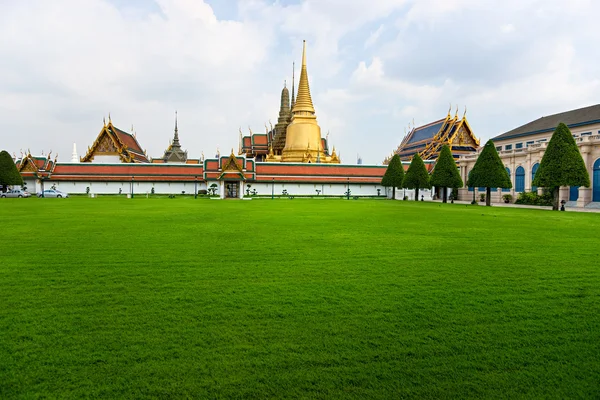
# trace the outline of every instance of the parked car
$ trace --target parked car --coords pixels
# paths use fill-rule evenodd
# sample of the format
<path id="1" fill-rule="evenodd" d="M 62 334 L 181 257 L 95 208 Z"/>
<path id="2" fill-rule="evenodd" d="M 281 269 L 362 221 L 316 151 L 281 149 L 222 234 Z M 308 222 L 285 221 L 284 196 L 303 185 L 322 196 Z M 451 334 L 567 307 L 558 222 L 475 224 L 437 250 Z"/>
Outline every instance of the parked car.
<path id="1" fill-rule="evenodd" d="M 24 198 L 29 197 L 32 195 L 28 192 L 20 189 L 13 189 L 8 191 L 0 194 L 0 197 L 5 198 Z"/>
<path id="2" fill-rule="evenodd" d="M 42 193 L 38 193 L 38 197 L 59 198 L 67 198 L 69 197 L 68 193 L 62 192 L 58 190 L 53 189 L 43 190 L 43 196 Z"/>

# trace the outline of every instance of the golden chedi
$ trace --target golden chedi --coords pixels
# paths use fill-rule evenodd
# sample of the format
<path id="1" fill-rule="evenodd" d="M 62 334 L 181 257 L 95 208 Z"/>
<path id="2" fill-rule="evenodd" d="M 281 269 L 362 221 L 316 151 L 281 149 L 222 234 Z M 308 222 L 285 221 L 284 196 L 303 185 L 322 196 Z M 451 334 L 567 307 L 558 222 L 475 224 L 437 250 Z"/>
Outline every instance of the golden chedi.
<path id="1" fill-rule="evenodd" d="M 306 62 L 306 42 L 304 41 L 303 46 L 303 50 L 301 71 L 296 100 L 293 105 L 292 112 L 291 121 L 286 130 L 285 145 L 282 152 L 281 161 L 288 162 L 340 163 L 337 156 L 333 154 L 330 156 L 325 153 L 323 149 L 321 137 L 321 130 L 317 122 L 315 112 L 310 93 Z"/>

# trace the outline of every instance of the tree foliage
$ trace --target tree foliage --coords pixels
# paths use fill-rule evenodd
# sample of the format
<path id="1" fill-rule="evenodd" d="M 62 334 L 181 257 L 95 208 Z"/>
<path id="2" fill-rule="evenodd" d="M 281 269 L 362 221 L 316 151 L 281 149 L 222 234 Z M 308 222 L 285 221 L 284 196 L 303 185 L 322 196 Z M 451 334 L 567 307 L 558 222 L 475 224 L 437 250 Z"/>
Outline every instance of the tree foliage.
<path id="1" fill-rule="evenodd" d="M 395 198 L 395 188 L 401 188 L 403 183 L 405 173 L 400 159 L 399 155 L 395 154 L 391 160 L 383 177 L 381 182 L 382 186 L 387 187 L 393 187 L 392 198 Z"/>
<path id="2" fill-rule="evenodd" d="M 13 159 L 7 151 L 0 151 L 0 186 L 13 185 L 22 185 L 23 183 L 22 177 L 16 167 L 15 163 Z"/>
<path id="3" fill-rule="evenodd" d="M 441 150 L 433 171 L 430 182 L 432 186 L 447 188 L 458 188 L 463 186 L 463 182 L 461 178 L 455 161 L 448 145 L 444 145 Z"/>
<path id="4" fill-rule="evenodd" d="M 579 186 L 590 187 L 590 182 L 589 175 L 576 143 L 569 128 L 564 123 L 560 123 L 555 130 L 543 156 L 533 182 L 533 186 L 537 186 L 547 188 L 553 188 L 563 186 Z"/>
<path id="5" fill-rule="evenodd" d="M 489 140 L 485 145 L 469 175 L 467 186 L 472 187 L 501 188 L 512 188 L 512 184 L 507 171 L 499 156 L 492 140 Z"/>
<path id="6" fill-rule="evenodd" d="M 415 201 L 419 200 L 418 199 L 419 189 L 427 188 L 431 188 L 430 181 L 430 177 L 428 172 L 423 161 L 417 152 L 412 158 L 411 163 L 405 175 L 403 183 L 403 187 L 411 189 L 415 189 Z"/>

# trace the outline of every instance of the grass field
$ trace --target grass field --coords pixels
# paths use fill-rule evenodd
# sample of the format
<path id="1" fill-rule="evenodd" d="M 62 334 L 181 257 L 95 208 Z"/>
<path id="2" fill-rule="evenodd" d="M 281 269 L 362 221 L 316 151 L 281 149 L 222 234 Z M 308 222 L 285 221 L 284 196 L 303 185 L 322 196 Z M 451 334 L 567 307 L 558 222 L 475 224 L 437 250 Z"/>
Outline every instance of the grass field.
<path id="1" fill-rule="evenodd" d="M 400 201 L 288 200 L 223 201 L 178 199 L 73 198 L 69 199 L 3 199 L 0 203 L 0 398 L 68 397 L 329 398 L 478 398 L 599 398 L 600 389 L 600 215 Z"/>

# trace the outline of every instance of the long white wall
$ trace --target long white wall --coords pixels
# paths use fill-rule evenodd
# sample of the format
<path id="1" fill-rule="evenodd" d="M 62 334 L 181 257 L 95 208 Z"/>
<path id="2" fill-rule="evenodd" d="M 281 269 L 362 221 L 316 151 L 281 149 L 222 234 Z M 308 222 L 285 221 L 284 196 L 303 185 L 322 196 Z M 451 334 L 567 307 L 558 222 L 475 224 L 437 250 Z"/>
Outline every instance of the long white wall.
<path id="1" fill-rule="evenodd" d="M 241 185 L 245 196 L 249 185 L 251 194 L 255 189 L 258 195 L 271 195 L 272 191 L 276 195 L 282 195 L 285 189 L 288 195 L 317 195 L 317 190 L 321 191 L 318 195 L 339 196 L 344 196 L 348 189 L 348 184 L 278 183 L 262 183 L 246 182 Z M 96 194 L 119 194 L 119 188 L 122 194 L 130 194 L 132 181 L 114 182 L 74 182 L 45 180 L 43 189 L 49 189 L 54 187 L 58 190 L 71 194 L 85 194 L 89 186 L 89 193 Z M 195 182 L 139 182 L 133 181 L 133 188 L 134 194 L 142 194 L 151 193 L 153 187 L 156 194 L 194 194 Z M 354 184 L 350 183 L 351 196 L 377 196 L 379 188 L 379 196 L 386 196 L 386 188 L 378 184 Z M 31 193 L 39 193 L 41 189 L 41 182 L 34 180 L 26 180 L 26 186 Z M 197 190 L 207 190 L 214 181 L 198 182 Z M 397 189 L 397 198 L 399 192 Z"/>
<path id="2" fill-rule="evenodd" d="M 289 195 L 317 195 L 317 190 L 320 191 L 319 195 L 334 196 L 344 196 L 348 189 L 348 184 L 323 184 L 303 183 L 299 184 L 295 183 L 256 183 L 248 182 L 243 185 L 244 195 L 246 195 L 248 189 L 247 184 L 251 185 L 250 192 L 256 190 L 258 195 L 270 195 L 273 193 L 276 195 L 282 195 L 285 189 Z M 364 196 L 362 195 L 374 196 L 378 195 L 377 189 L 380 189 L 380 195 L 384 197 L 386 192 L 383 186 L 376 184 L 349 184 L 351 196 Z"/>
<path id="3" fill-rule="evenodd" d="M 44 183 L 44 189 L 50 189 L 54 186 L 58 190 L 71 194 L 86 194 L 89 186 L 89 193 L 96 194 L 119 194 L 120 189 L 122 194 L 131 194 L 132 186 L 132 181 L 116 182 L 75 182 L 46 180 Z M 183 191 L 187 194 L 193 194 L 196 186 L 194 182 L 173 182 L 169 183 L 161 182 L 137 182 L 133 181 L 133 194 L 142 194 L 151 193 L 153 187 L 156 194 L 182 194 Z M 41 182 L 27 181 L 27 188 L 32 193 L 39 193 L 41 190 Z M 197 190 L 207 190 L 206 182 L 197 182 Z"/>

